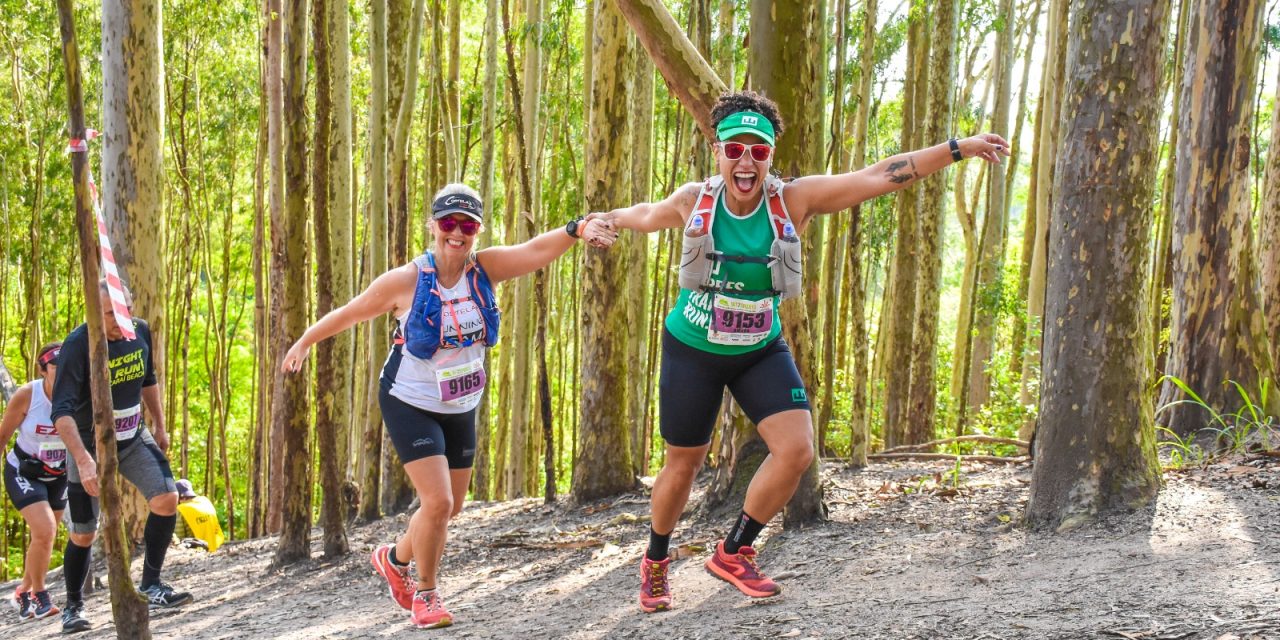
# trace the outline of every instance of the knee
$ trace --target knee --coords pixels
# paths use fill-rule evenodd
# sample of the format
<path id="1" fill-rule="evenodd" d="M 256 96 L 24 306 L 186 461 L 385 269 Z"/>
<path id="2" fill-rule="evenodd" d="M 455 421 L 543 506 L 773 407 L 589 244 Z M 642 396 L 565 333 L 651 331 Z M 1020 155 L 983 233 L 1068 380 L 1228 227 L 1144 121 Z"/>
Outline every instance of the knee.
<path id="1" fill-rule="evenodd" d="M 428 522 L 433 523 L 445 522 L 454 515 L 454 502 L 451 496 L 443 495 L 445 496 L 437 496 L 423 497 L 419 510 L 422 518 Z"/>
<path id="2" fill-rule="evenodd" d="M 802 472 L 810 466 L 814 458 L 814 449 L 813 444 L 809 439 L 788 444 L 775 453 L 776 458 L 790 470 L 798 474 Z"/>
<path id="3" fill-rule="evenodd" d="M 151 512 L 161 516 L 171 516 L 176 514 L 178 501 L 178 497 L 176 492 L 168 492 L 170 493 L 161 494 L 150 499 L 148 503 Z"/>
<path id="4" fill-rule="evenodd" d="M 51 545 L 53 541 L 57 528 L 57 521 L 51 513 L 45 513 L 28 519 L 27 521 L 33 545 Z"/>
<path id="5" fill-rule="evenodd" d="M 69 532 L 68 537 L 69 541 L 79 547 L 91 547 L 96 537 L 96 532 L 81 533 Z"/>
<path id="6" fill-rule="evenodd" d="M 663 468 L 668 471 L 673 475 L 681 479 L 691 480 L 696 477 L 703 465 L 703 459 L 700 457 L 682 456 L 669 457 Z"/>

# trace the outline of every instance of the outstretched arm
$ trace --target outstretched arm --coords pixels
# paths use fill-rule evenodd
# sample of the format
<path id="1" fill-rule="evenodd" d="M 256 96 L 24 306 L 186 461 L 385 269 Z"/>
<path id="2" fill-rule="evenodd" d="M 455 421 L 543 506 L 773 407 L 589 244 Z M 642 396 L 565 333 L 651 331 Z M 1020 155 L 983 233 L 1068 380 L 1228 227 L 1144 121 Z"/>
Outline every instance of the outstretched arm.
<path id="1" fill-rule="evenodd" d="M 949 144 L 945 142 L 923 149 L 899 154 L 857 171 L 835 175 L 815 175 L 802 177 L 789 184 L 784 192 L 789 211 L 802 224 L 815 215 L 842 211 L 872 198 L 903 189 L 955 162 Z M 1001 156 L 1009 156 L 1009 142 L 996 134 L 982 134 L 957 141 L 962 158 L 978 157 L 998 165 Z"/>
<path id="2" fill-rule="evenodd" d="M 337 334 L 359 323 L 395 310 L 398 303 L 407 296 L 411 297 L 417 280 L 417 267 L 411 263 L 382 274 L 372 282 L 370 286 L 346 304 L 330 312 L 308 328 L 304 333 L 291 347 L 282 361 L 281 370 L 287 373 L 299 370 L 312 345 Z"/>
<path id="3" fill-rule="evenodd" d="M 629 229 L 643 234 L 663 229 L 681 226 L 685 223 L 685 216 L 691 212 L 701 188 L 701 183 L 690 183 L 681 187 L 665 199 L 655 203 L 643 203 L 606 212 L 593 212 L 587 216 L 587 220 L 600 220 L 610 223 L 614 229 Z"/>
<path id="4" fill-rule="evenodd" d="M 579 237 L 570 236 L 565 228 L 556 228 L 516 245 L 490 247 L 477 252 L 477 258 L 493 284 L 522 276 L 546 266 L 569 250 L 580 238 L 591 240 L 595 246 L 607 247 L 612 244 L 615 234 L 606 230 L 606 224 L 600 221 L 581 223 L 578 230 Z"/>

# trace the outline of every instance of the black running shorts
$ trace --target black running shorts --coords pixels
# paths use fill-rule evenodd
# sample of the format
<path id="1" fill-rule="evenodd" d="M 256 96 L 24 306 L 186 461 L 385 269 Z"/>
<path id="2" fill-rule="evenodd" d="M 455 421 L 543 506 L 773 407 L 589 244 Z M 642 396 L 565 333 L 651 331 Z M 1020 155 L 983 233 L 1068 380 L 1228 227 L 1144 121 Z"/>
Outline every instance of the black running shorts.
<path id="1" fill-rule="evenodd" d="M 28 506 L 41 502 L 48 502 L 52 511 L 60 511 L 65 508 L 67 500 L 67 478 L 65 474 L 58 478 L 50 481 L 34 480 L 21 476 L 17 468 L 0 456 L 0 465 L 4 466 L 3 475 L 5 488 L 10 499 L 15 508 L 20 511 Z"/>
<path id="2" fill-rule="evenodd" d="M 697 447 L 709 445 L 726 386 L 748 417 L 756 424 L 777 413 L 797 409 L 810 410 L 805 388 L 792 355 L 781 335 L 761 349 L 740 355 L 724 355 L 709 353 L 685 344 L 664 329 L 662 339 L 662 358 L 660 378 L 660 433 L 669 446 Z"/>
<path id="3" fill-rule="evenodd" d="M 450 469 L 468 469 L 472 467 L 476 450 L 475 409 L 459 414 L 448 414 L 429 411 L 411 405 L 391 395 L 384 385 L 379 385 L 379 401 L 385 426 L 402 464 L 431 456 L 445 455 Z"/>

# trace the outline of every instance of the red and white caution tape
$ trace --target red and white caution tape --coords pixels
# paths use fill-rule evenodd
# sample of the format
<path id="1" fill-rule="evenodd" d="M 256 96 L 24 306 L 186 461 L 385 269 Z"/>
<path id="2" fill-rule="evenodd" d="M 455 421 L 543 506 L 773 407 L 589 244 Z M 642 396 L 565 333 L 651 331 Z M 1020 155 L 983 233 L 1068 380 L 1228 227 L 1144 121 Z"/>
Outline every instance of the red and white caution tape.
<path id="1" fill-rule="evenodd" d="M 104 274 L 115 319 L 126 339 L 132 340 L 136 338 L 133 322 L 127 306 L 118 270 L 111 247 L 96 185 L 93 179 L 91 169 L 86 161 L 90 193 L 99 232 L 101 267 Z M 100 132 L 88 128 L 85 139 L 71 138 L 67 149 L 69 153 L 79 152 L 87 153 L 88 147 L 87 142 L 99 136 Z"/>

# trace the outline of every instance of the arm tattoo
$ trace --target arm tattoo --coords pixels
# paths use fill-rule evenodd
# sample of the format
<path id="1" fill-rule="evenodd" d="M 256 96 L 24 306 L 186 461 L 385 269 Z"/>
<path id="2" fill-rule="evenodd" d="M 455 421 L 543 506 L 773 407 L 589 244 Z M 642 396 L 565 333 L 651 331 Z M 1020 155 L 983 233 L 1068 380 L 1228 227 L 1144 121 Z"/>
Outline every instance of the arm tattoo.
<path id="1" fill-rule="evenodd" d="M 898 160 L 890 163 L 886 170 L 889 181 L 895 184 L 903 184 L 920 177 L 916 171 L 913 157 L 909 155 L 905 160 Z M 899 171 L 907 167 L 909 163 L 911 168 L 910 173 L 905 172 L 899 173 Z"/>

